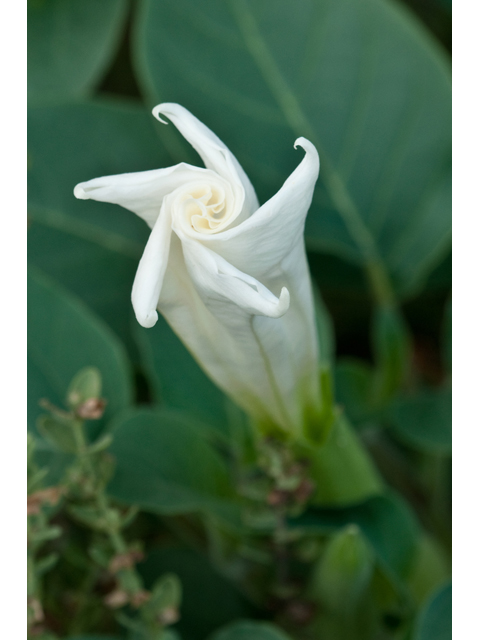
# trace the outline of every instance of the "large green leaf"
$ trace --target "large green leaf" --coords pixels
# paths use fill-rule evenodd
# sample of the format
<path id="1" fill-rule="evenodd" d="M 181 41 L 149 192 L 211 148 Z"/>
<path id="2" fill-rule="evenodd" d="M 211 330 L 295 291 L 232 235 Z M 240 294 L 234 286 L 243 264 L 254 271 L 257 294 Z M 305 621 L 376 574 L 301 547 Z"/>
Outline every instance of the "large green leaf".
<path id="1" fill-rule="evenodd" d="M 140 258 L 148 233 L 148 226 L 132 213 L 116 205 L 76 199 L 72 194 L 76 183 L 105 175 L 154 169 L 170 165 L 171 161 L 155 134 L 154 119 L 145 108 L 131 102 L 108 100 L 74 103 L 52 107 L 38 107 L 29 110 L 28 143 L 29 170 L 28 203 L 30 216 L 51 227 L 98 244 L 111 251 L 134 258 Z"/>
<path id="2" fill-rule="evenodd" d="M 159 317 L 157 324 L 152 329 L 145 329 L 139 326 L 134 329 L 145 368 L 153 385 L 156 399 L 166 406 L 177 409 L 184 410 L 207 424 L 215 427 L 226 433 L 228 424 L 228 416 L 226 412 L 228 400 L 221 390 L 209 379 L 167 323 L 163 317 Z"/>
<path id="3" fill-rule="evenodd" d="M 149 232 L 147 225 L 132 213 L 118 206 L 98 202 L 77 200 L 73 195 L 73 187 L 79 182 L 104 175 L 152 169 L 172 164 L 155 133 L 153 117 L 141 106 L 124 101 L 104 100 L 29 109 L 29 214 L 32 223 L 29 232 L 29 259 L 81 298 L 113 328 L 134 355 L 136 350 L 131 333 L 132 315 L 130 297 L 135 271 Z"/>
<path id="4" fill-rule="evenodd" d="M 128 348 L 131 355 L 136 355 L 136 347 L 132 336 L 131 328 L 134 317 L 131 301 L 131 289 L 139 259 L 121 253 L 98 243 L 78 236 L 72 228 L 59 229 L 34 218 L 27 234 L 29 262 L 38 267 L 80 298 L 114 330 Z"/>
<path id="5" fill-rule="evenodd" d="M 448 584 L 434 594 L 424 607 L 417 621 L 413 636 L 413 640 L 451 640 L 452 636 L 452 585 Z"/>
<path id="6" fill-rule="evenodd" d="M 371 498 L 359 506 L 340 509 L 314 509 L 292 522 L 292 526 L 298 526 L 305 530 L 327 533 L 353 523 L 358 525 L 374 550 L 381 565 L 388 575 L 398 583 L 407 577 L 413 561 L 419 532 L 418 524 L 406 503 L 393 493 Z"/>
<path id="7" fill-rule="evenodd" d="M 84 366 L 95 366 L 101 371 L 103 383 L 103 395 L 108 401 L 105 417 L 106 421 L 129 405 L 132 399 L 131 375 L 126 355 L 120 343 L 104 323 L 96 317 L 79 301 L 36 270 L 31 270 L 28 279 L 28 339 L 29 375 L 28 396 L 29 424 L 32 428 L 41 410 L 37 402 L 42 398 L 47 398 L 54 403 L 63 404 L 68 387 L 75 374 Z"/>
<path id="8" fill-rule="evenodd" d="M 234 585 L 217 573 L 206 557 L 189 549 L 177 548 L 165 548 L 147 552 L 146 560 L 140 564 L 138 568 L 145 581 L 146 587 L 150 588 L 157 578 L 164 573 L 175 573 L 180 578 L 182 585 L 181 619 L 178 624 L 178 629 L 184 640 L 205 640 L 206 636 L 217 628 L 235 619 L 252 615 L 254 611 L 253 607 L 241 595 Z"/>
<path id="9" fill-rule="evenodd" d="M 210 510 L 221 516 L 237 518 L 237 507 L 231 501 L 235 495 L 226 465 L 207 437 L 205 428 L 182 414 L 169 411 L 154 411 L 145 409 L 133 411 L 114 422 L 113 427 L 114 440 L 110 450 L 116 460 L 116 473 L 109 487 L 110 494 L 122 502 L 138 505 L 144 509 L 163 514 L 177 514 L 199 511 Z"/>
<path id="10" fill-rule="evenodd" d="M 53 100 L 81 94 L 92 88 L 99 79 L 113 56 L 123 28 L 128 4 L 127 0 L 28 0 L 28 96 L 30 100 Z"/>
<path id="11" fill-rule="evenodd" d="M 321 178 L 306 225 L 309 247 L 332 252 L 365 264 L 376 272 L 388 270 L 401 292 L 417 288 L 448 248 L 450 235 L 450 85 L 448 65 L 441 51 L 411 14 L 391 0 L 283 0 L 204 0 L 143 0 L 137 32 L 137 64 L 146 94 L 153 99 L 180 102 L 215 131 L 237 155 L 263 199 L 272 196 L 302 157 L 291 145 L 300 134 L 315 142 L 321 157 Z"/>
<path id="12" fill-rule="evenodd" d="M 290 636 L 277 627 L 270 623 L 245 620 L 233 623 L 213 634 L 208 640 L 290 640 Z"/>
<path id="13" fill-rule="evenodd" d="M 452 394 L 450 389 L 428 390 L 413 396 L 400 398 L 392 405 L 389 411 L 389 416 L 391 420 L 391 427 L 396 436 L 404 442 L 421 451 L 450 454 L 452 444 Z"/>

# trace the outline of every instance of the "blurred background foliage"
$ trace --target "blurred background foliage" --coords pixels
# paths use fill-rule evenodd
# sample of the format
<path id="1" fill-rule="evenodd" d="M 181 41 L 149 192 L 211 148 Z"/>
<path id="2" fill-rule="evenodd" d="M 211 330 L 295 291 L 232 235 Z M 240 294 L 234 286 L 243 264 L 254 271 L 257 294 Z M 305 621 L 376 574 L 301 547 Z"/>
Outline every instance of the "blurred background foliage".
<path id="1" fill-rule="evenodd" d="M 184 640 L 281 640 L 286 632 L 253 619 L 274 620 L 296 638 L 440 640 L 449 637 L 449 595 L 451 468 L 451 269 L 450 90 L 451 2 L 445 0 L 165 0 L 28 0 L 28 123 L 29 379 L 29 427 L 35 438 L 35 461 L 46 470 L 45 487 L 60 482 L 72 456 L 37 427 L 42 397 L 61 407 L 73 376 L 85 366 L 98 368 L 108 404 L 102 418 L 87 423 L 87 435 L 92 442 L 109 431 L 115 435 L 109 449 L 117 464 L 107 492 L 122 505 L 137 505 L 142 509 L 127 535 L 144 543 L 146 559 L 138 566 L 147 588 L 165 571 L 181 577 L 184 597 L 177 629 Z M 131 286 L 149 229 L 131 213 L 113 205 L 74 199 L 74 184 L 97 176 L 158 168 L 185 161 L 200 165 L 199 158 L 173 127 L 156 124 L 149 111 L 160 101 L 177 102 L 188 108 L 229 146 L 250 177 L 262 202 L 272 196 L 301 159 L 292 142 L 302 134 L 316 144 L 321 158 L 321 172 L 305 230 L 311 273 L 324 301 L 318 314 L 328 330 L 323 352 L 332 351 L 335 398 L 370 453 L 389 490 L 361 505 L 310 509 L 294 524 L 333 560 L 318 562 L 307 600 L 320 601 L 326 612 L 320 627 L 309 628 L 310 617 L 295 599 L 284 599 L 281 610 L 250 597 L 235 569 L 204 553 L 213 530 L 198 523 L 218 520 L 227 532 L 239 526 L 239 507 L 231 471 L 219 449 L 249 450 L 245 416 L 210 382 L 163 320 L 151 331 L 136 325 L 130 301 Z M 34 633 L 81 640 L 122 636 L 123 630 L 99 604 L 111 586 L 102 571 L 90 568 L 84 552 L 94 535 L 61 507 L 48 516 L 64 533 L 47 543 L 60 555 L 56 566 L 43 576 L 42 617 Z M 365 584 L 379 583 L 381 620 L 338 628 L 332 620 L 349 618 L 339 607 Z M 347 583 L 334 558 L 346 545 L 356 559 Z M 325 580 L 333 588 L 326 597 Z"/>

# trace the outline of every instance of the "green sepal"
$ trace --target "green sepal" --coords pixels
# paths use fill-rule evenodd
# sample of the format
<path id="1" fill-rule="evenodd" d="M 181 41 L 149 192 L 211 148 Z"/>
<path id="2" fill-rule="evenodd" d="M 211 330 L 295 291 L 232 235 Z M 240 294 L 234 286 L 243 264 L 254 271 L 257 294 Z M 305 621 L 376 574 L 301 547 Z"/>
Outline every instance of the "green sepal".
<path id="1" fill-rule="evenodd" d="M 95 367 L 84 367 L 74 377 L 69 386 L 67 393 L 67 402 L 72 409 L 75 409 L 91 398 L 100 398 L 102 390 L 102 380 L 100 371 Z"/>
<path id="2" fill-rule="evenodd" d="M 310 475 L 316 486 L 312 499 L 312 504 L 324 506 L 345 506 L 359 503 L 368 498 L 383 492 L 383 483 L 367 451 L 345 416 L 337 410 L 336 420 L 324 445 L 320 447 L 311 447 L 303 451 L 310 461 Z"/>
<path id="3" fill-rule="evenodd" d="M 325 606 L 330 612 L 344 615 L 354 612 L 358 607 L 364 594 L 368 588 L 374 570 L 374 556 L 358 525 L 351 524 L 347 526 L 332 537 L 314 570 L 310 587 L 311 594 Z"/>

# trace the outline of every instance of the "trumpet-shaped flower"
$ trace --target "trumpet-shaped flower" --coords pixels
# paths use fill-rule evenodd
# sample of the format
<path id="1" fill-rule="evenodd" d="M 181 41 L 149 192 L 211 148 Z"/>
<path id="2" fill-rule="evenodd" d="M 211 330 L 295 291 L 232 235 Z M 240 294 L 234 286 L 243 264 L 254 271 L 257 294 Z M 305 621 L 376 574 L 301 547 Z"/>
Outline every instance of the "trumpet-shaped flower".
<path id="1" fill-rule="evenodd" d="M 208 375 L 244 409 L 262 421 L 275 424 L 288 431 L 300 434 L 306 412 L 318 410 L 318 353 L 311 286 L 303 238 L 304 225 L 319 170 L 319 159 L 314 145 L 304 138 L 298 138 L 294 145 L 303 147 L 305 156 L 277 193 L 260 207 L 254 189 L 238 161 L 219 138 L 182 106 L 166 103 L 153 108 L 154 117 L 167 124 L 160 116 L 167 116 L 199 154 L 207 168 L 201 168 L 182 163 L 169 168 L 97 178 L 77 185 L 74 191 L 75 197 L 119 204 L 143 218 L 152 230 L 137 271 L 132 292 L 132 302 L 138 322 L 145 327 L 154 327 L 159 309 Z"/>

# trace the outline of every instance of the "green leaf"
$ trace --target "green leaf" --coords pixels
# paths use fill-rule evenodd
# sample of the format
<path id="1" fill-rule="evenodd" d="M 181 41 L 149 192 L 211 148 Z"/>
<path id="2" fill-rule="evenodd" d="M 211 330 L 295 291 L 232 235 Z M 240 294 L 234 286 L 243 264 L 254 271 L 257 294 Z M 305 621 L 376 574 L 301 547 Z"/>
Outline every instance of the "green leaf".
<path id="1" fill-rule="evenodd" d="M 291 148 L 297 136 L 305 136 L 316 145 L 321 157 L 320 180 L 307 221 L 308 247 L 330 252 L 364 264 L 377 275 L 387 271 L 402 294 L 416 290 L 448 249 L 450 240 L 450 149 L 451 91 L 449 70 L 445 55 L 415 18 L 397 3 L 385 0 L 297 0 L 294 7 L 289 0 L 207 0 L 199 4 L 193 0 L 143 0 L 138 18 L 136 63 L 146 96 L 157 101 L 167 98 L 186 106 L 230 147 L 251 177 L 262 201 L 274 194 L 303 156 Z"/>
<path id="2" fill-rule="evenodd" d="M 310 591 L 312 595 L 331 611 L 345 617 L 353 616 L 359 606 L 371 580 L 374 568 L 374 556 L 362 533 L 356 525 L 349 525 L 337 533 L 329 540 L 322 556 L 314 569 Z"/>
<path id="3" fill-rule="evenodd" d="M 206 375 L 163 317 L 159 317 L 157 324 L 152 329 L 146 329 L 136 325 L 135 333 L 143 364 L 152 384 L 156 399 L 167 407 L 184 410 L 194 417 L 226 433 L 228 425 L 227 404 L 229 402 L 224 394 Z"/>
<path id="4" fill-rule="evenodd" d="M 232 583 L 218 573 L 206 557 L 190 549 L 176 548 L 154 549 L 148 554 L 146 560 L 137 566 L 145 582 L 147 588 L 151 589 L 158 577 L 168 572 L 176 574 L 180 579 L 183 590 L 180 621 L 176 626 L 182 637 L 191 640 L 203 640 L 216 629 L 232 620 L 253 615 L 255 611 Z"/>
<path id="5" fill-rule="evenodd" d="M 37 428 L 40 434 L 48 441 L 61 451 L 65 453 L 69 453 L 73 454 L 77 452 L 78 447 L 71 421 L 63 421 L 55 417 L 48 415 L 41 415 L 37 421 Z"/>
<path id="6" fill-rule="evenodd" d="M 399 584 L 408 576 L 414 557 L 419 533 L 419 528 L 413 514 L 407 505 L 400 497 L 393 493 L 388 493 L 384 495 L 373 497 L 360 505 L 343 509 L 311 509 L 306 514 L 291 522 L 291 526 L 300 527 L 306 531 L 325 533 L 331 532 L 350 524 L 356 524 L 370 543 L 380 564 L 389 577 Z"/>
<path id="7" fill-rule="evenodd" d="M 130 298 L 135 273 L 149 233 L 147 225 L 131 212 L 119 206 L 91 201 L 77 200 L 73 195 L 73 188 L 79 182 L 104 175 L 153 169 L 172 164 L 155 133 L 153 116 L 143 107 L 123 100 L 100 100 L 75 103 L 52 107 L 37 107 L 29 110 L 28 138 L 29 169 L 28 176 L 28 203 L 31 222 L 28 235 L 28 252 L 29 260 L 77 295 L 111 326 L 133 355 L 138 357 L 131 333 L 133 315 Z"/>
<path id="8" fill-rule="evenodd" d="M 117 251 L 100 245 L 95 241 L 91 241 L 79 236 L 74 229 L 58 229 L 49 225 L 48 221 L 40 221 L 35 218 L 30 225 L 27 236 L 29 261 L 77 296 L 105 321 L 123 342 L 132 356 L 138 359 L 138 353 L 132 335 L 131 328 L 134 317 L 131 301 L 131 290 L 139 258 L 123 255 Z M 68 228 L 70 221 L 65 215 L 63 220 Z M 107 232 L 99 232 L 107 237 Z M 140 257 L 140 244 L 138 253 Z"/>
<path id="9" fill-rule="evenodd" d="M 356 427 L 363 427 L 370 423 L 375 416 L 374 410 L 372 405 L 373 395 L 373 371 L 370 365 L 360 360 L 350 359 L 345 358 L 339 361 L 335 369 L 335 396 L 338 403 L 345 411 L 348 417 Z"/>
<path id="10" fill-rule="evenodd" d="M 92 89 L 101 77 L 113 56 L 124 26 L 128 4 L 126 0 L 28 0 L 28 98 L 33 101 L 62 99 L 66 97 L 83 94 Z"/>
<path id="11" fill-rule="evenodd" d="M 324 445 L 304 450 L 311 464 L 310 471 L 312 479 L 316 485 L 313 497 L 314 503 L 323 506 L 345 506 L 362 502 L 373 495 L 377 495 L 383 491 L 383 483 L 369 455 L 345 416 L 340 414 L 337 418 L 331 429 Z"/>
<path id="12" fill-rule="evenodd" d="M 83 634 L 81 635 L 69 636 L 66 640 L 121 640 L 118 636 L 107 635 L 91 634 Z"/>
<path id="13" fill-rule="evenodd" d="M 100 176 L 154 169 L 171 165 L 171 161 L 155 134 L 154 118 L 145 108 L 129 101 L 106 99 L 73 103 L 51 107 L 37 107 L 29 110 L 28 143 L 29 164 L 28 203 L 30 217 L 48 226 L 99 245 L 105 249 L 135 259 L 140 257 L 149 232 L 147 225 L 133 213 L 116 205 L 76 199 L 72 192 L 77 183 Z"/>
<path id="14" fill-rule="evenodd" d="M 28 281 L 28 328 L 29 380 L 28 397 L 29 423 L 32 428 L 37 417 L 42 411 L 38 405 L 39 400 L 44 397 L 57 404 L 63 405 L 70 382 L 80 369 L 87 366 L 95 366 L 101 372 L 103 383 L 103 394 L 108 402 L 105 414 L 105 420 L 109 419 L 119 411 L 127 407 L 132 401 L 131 375 L 128 362 L 123 348 L 111 331 L 80 302 L 36 270 L 30 269 Z"/>
<path id="15" fill-rule="evenodd" d="M 442 329 L 442 351 L 443 359 L 447 368 L 451 373 L 452 365 L 452 299 L 450 297 L 446 304 Z"/>
<path id="16" fill-rule="evenodd" d="M 452 636 L 452 587 L 450 583 L 436 592 L 429 600 L 420 614 L 416 624 L 413 636 L 413 640 L 451 640 Z"/>
<path id="17" fill-rule="evenodd" d="M 245 620 L 233 623 L 211 635 L 207 640 L 291 640 L 289 636 L 279 628 L 270 623 Z"/>
<path id="18" fill-rule="evenodd" d="M 399 399 L 390 407 L 388 414 L 391 421 L 391 429 L 398 438 L 415 449 L 429 453 L 438 453 L 448 455 L 451 451 L 452 441 L 452 394 L 450 389 L 441 389 L 437 390 L 427 390 L 410 397 L 406 396 Z"/>
<path id="19" fill-rule="evenodd" d="M 389 401 L 398 391 L 402 386 L 407 376 L 411 352 L 409 331 L 399 310 L 388 306 L 379 306 L 374 311 L 372 327 L 372 340 L 375 357 L 375 364 L 373 396 L 374 402 L 380 406 Z"/>
<path id="20" fill-rule="evenodd" d="M 313 287 L 315 308 L 315 315 L 319 348 L 320 360 L 321 366 L 331 368 L 333 365 L 335 357 L 335 337 L 333 321 L 320 293 L 317 287 Z"/>
<path id="21" fill-rule="evenodd" d="M 116 459 L 115 474 L 109 486 L 110 495 L 125 503 L 135 504 L 146 510 L 163 514 L 178 514 L 209 510 L 223 518 L 238 517 L 236 505 L 231 502 L 235 499 L 235 492 L 225 463 L 205 435 L 205 428 L 182 414 L 169 411 L 136 410 L 116 420 L 112 426 L 114 438 L 110 451 Z"/>

